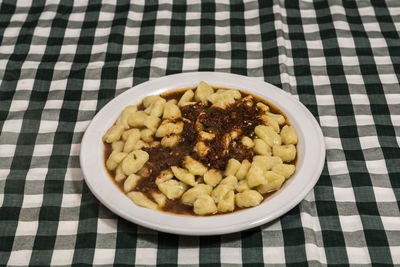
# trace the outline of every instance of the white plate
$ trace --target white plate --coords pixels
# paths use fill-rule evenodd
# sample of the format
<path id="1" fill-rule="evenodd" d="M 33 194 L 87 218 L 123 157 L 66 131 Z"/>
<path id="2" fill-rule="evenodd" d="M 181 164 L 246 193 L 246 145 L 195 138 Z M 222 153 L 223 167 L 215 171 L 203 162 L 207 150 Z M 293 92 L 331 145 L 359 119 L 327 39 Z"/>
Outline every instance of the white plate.
<path id="1" fill-rule="evenodd" d="M 313 116 L 302 104 L 289 94 L 272 85 L 256 79 L 238 75 L 224 73 L 204 72 L 196 72 L 171 75 L 151 80 L 134 87 L 118 96 L 101 109 L 91 122 L 85 133 L 81 144 L 80 159 L 81 166 L 87 185 L 95 196 L 109 209 L 125 219 L 142 226 L 164 232 L 187 235 L 211 235 L 231 233 L 255 227 L 276 219 L 290 210 L 299 203 L 314 186 L 319 178 L 324 164 L 325 156 L 325 149 L 322 131 Z M 102 136 L 106 131 L 116 120 L 125 106 L 139 103 L 146 96 L 152 94 L 158 94 L 175 89 L 194 87 L 201 81 L 205 81 L 214 86 L 239 89 L 246 91 L 265 99 L 285 113 L 297 132 L 299 141 L 298 146 L 298 159 L 296 172 L 284 185 L 280 190 L 258 206 L 229 214 L 206 217 L 176 215 L 138 207 L 114 185 L 104 168 Z"/>

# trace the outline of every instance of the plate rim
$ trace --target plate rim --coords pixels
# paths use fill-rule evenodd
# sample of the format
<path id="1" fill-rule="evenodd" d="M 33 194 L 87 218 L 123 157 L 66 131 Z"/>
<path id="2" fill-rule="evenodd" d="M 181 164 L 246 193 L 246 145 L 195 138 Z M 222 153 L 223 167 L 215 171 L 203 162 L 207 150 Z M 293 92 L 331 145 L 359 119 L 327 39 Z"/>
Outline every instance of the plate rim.
<path id="1" fill-rule="evenodd" d="M 322 131 L 317 121 L 308 109 L 299 101 L 290 94 L 275 86 L 260 79 L 230 73 L 208 72 L 186 72 L 184 73 L 174 74 L 152 79 L 128 89 L 111 100 L 93 117 L 86 130 L 81 141 L 80 156 L 81 169 L 86 183 L 91 191 L 100 202 L 114 213 L 123 218 L 129 221 L 154 230 L 175 234 L 190 235 L 194 236 L 224 234 L 250 229 L 274 220 L 286 213 L 301 202 L 313 188 L 317 182 L 322 172 L 324 165 L 326 153 L 324 139 Z M 244 82 L 254 86 L 265 87 L 267 90 L 278 94 L 279 98 L 283 97 L 301 111 L 311 125 L 315 136 L 319 142 L 313 142 L 317 145 L 319 158 L 314 161 L 316 166 L 311 173 L 310 183 L 303 187 L 302 191 L 285 204 L 283 209 L 275 210 L 270 214 L 251 219 L 245 224 L 242 222 L 237 224 L 233 223 L 215 228 L 203 228 L 192 225 L 194 222 L 210 224 L 210 222 L 225 220 L 218 218 L 241 217 L 251 214 L 254 218 L 254 212 L 246 212 L 250 210 L 259 209 L 266 203 L 271 201 L 271 199 L 266 200 L 259 206 L 230 214 L 207 217 L 201 217 L 171 214 L 163 212 L 149 210 L 139 207 L 134 204 L 112 183 L 111 178 L 106 177 L 118 191 L 120 195 L 126 198 L 131 204 L 137 207 L 132 209 L 139 212 L 140 217 L 133 217 L 124 210 L 119 209 L 109 198 L 104 195 L 104 190 L 101 190 L 93 184 L 93 171 L 90 167 L 94 162 L 85 155 L 89 149 L 88 145 L 93 143 L 90 141 L 93 137 L 91 130 L 95 132 L 97 136 L 104 133 L 115 121 L 122 110 L 126 105 L 120 105 L 120 111 L 115 114 L 109 115 L 107 121 L 101 130 L 92 129 L 98 120 L 111 108 L 119 104 L 117 102 L 130 94 L 137 92 L 140 96 L 139 102 L 146 96 L 152 94 L 158 94 L 175 89 L 190 87 L 189 85 L 182 87 L 178 85 L 172 86 L 168 82 L 173 81 L 172 84 L 180 84 L 179 80 L 183 80 L 181 83 L 188 84 L 187 79 L 193 79 L 193 85 L 197 84 L 200 80 L 204 80 L 214 86 L 224 86 L 221 84 L 229 84 L 225 79 L 229 79 L 231 83 L 235 81 L 240 83 Z M 254 92 L 258 89 L 252 89 L 241 86 L 229 86 L 225 85 L 228 88 L 236 88 L 257 95 L 275 105 L 287 115 L 292 124 L 294 122 L 285 110 L 289 107 L 275 103 L 275 99 L 262 96 L 265 92 Z M 184 221 L 189 221 L 187 226 L 166 225 L 146 219 L 148 217 L 152 218 L 157 217 L 167 220 L 175 220 L 177 216 Z M 220 85 L 209 81 L 217 78 L 221 80 Z M 161 85 L 159 88 L 156 87 L 151 90 L 146 90 L 146 87 Z M 104 163 L 102 159 L 103 172 L 105 172 Z M 155 212 L 160 216 L 153 216 Z M 277 192 L 285 191 L 284 188 Z M 101 157 L 103 160 L 103 155 L 101 152 Z M 305 147 L 306 150 L 310 148 Z"/>

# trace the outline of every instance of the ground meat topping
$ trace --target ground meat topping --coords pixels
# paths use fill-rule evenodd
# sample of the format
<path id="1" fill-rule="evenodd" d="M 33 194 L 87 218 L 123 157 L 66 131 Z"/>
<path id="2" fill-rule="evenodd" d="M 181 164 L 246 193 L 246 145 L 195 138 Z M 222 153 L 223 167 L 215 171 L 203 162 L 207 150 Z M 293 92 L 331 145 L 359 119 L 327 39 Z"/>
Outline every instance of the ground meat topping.
<path id="1" fill-rule="evenodd" d="M 182 166 L 185 155 L 188 155 L 201 162 L 209 168 L 220 170 L 224 170 L 229 159 L 234 158 L 240 161 L 246 159 L 251 160 L 254 155 L 253 150 L 242 145 L 240 141 L 242 136 L 253 132 L 255 127 L 262 123 L 260 111 L 256 109 L 255 105 L 246 105 L 242 100 L 237 100 L 235 103 L 224 109 L 198 103 L 181 107 L 184 125 L 181 141 L 175 146 L 171 148 L 156 147 L 142 149 L 149 153 L 149 159 L 145 166 L 149 169 L 150 176 L 141 180 L 137 186 L 138 190 L 143 191 L 158 190 L 154 182 L 161 171 L 168 169 L 172 166 Z M 201 157 L 196 151 L 195 147 L 198 141 L 202 141 L 209 149 L 207 153 Z M 205 132 L 214 134 L 215 138 L 208 140 L 201 140 L 199 134 L 200 130 Z M 229 133 L 235 130 L 240 130 L 238 135 L 233 139 L 229 138 Z M 202 129 L 198 128 L 200 124 Z"/>
<path id="2" fill-rule="evenodd" d="M 185 118 L 189 119 L 191 122 L 195 122 L 200 114 L 205 112 L 206 108 L 202 103 L 195 103 L 197 104 L 187 105 L 181 107 L 182 116 Z"/>
<path id="3" fill-rule="evenodd" d="M 223 170 L 231 157 L 241 161 L 245 159 L 251 160 L 254 154 L 253 150 L 242 145 L 239 140 L 244 135 L 248 135 L 254 132 L 254 128 L 258 125 L 262 124 L 261 115 L 260 111 L 253 105 L 247 105 L 242 100 L 237 100 L 236 102 L 225 109 L 223 109 L 216 107 L 209 107 L 199 118 L 199 122 L 204 125 L 204 131 L 216 134 L 216 138 L 205 143 L 210 147 L 210 150 L 205 157 L 197 157 L 202 163 L 211 168 L 219 170 Z M 240 130 L 238 135 L 235 138 L 235 140 L 230 140 L 229 145 L 226 147 L 226 137 L 224 140 L 224 136 L 235 130 Z"/>

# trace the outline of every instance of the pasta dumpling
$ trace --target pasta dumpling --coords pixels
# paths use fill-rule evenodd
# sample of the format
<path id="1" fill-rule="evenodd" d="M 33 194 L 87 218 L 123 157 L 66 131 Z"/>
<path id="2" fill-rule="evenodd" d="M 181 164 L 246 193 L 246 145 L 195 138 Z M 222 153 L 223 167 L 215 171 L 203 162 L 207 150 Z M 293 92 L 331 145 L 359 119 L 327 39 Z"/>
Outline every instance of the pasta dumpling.
<path id="1" fill-rule="evenodd" d="M 270 109 L 268 106 L 263 103 L 259 102 L 256 104 L 256 105 L 258 109 L 262 110 L 263 112 L 264 110 L 264 113 L 268 112 Z"/>
<path id="2" fill-rule="evenodd" d="M 155 181 L 155 182 L 157 185 L 161 183 L 169 180 L 173 178 L 174 176 L 173 172 L 169 169 L 165 170 L 161 171 L 161 172 L 157 177 Z"/>
<path id="3" fill-rule="evenodd" d="M 186 169 L 188 169 L 191 174 L 196 175 L 204 175 L 207 171 L 207 167 L 206 167 L 201 163 L 200 162 L 195 160 L 191 157 L 190 156 L 186 156 L 185 158 L 184 165 Z"/>
<path id="4" fill-rule="evenodd" d="M 157 98 L 146 108 L 145 112 L 151 116 L 156 117 L 161 117 L 163 113 L 165 102 L 166 104 L 166 100 L 160 97 L 158 98 Z"/>
<path id="5" fill-rule="evenodd" d="M 262 115 L 264 116 L 261 116 L 261 118 L 266 125 L 271 127 L 273 128 L 275 132 L 279 133 L 280 131 L 280 127 L 278 122 L 274 117 L 266 115 Z"/>
<path id="6" fill-rule="evenodd" d="M 237 206 L 242 208 L 245 207 L 251 207 L 259 205 L 260 203 L 263 199 L 263 197 L 260 193 L 255 190 L 247 190 L 241 193 L 237 193 L 235 196 L 235 201 Z"/>
<path id="7" fill-rule="evenodd" d="M 121 162 L 127 155 L 127 153 L 121 152 L 119 152 L 113 151 L 110 155 L 106 162 L 106 166 L 108 170 L 115 170 Z"/>
<path id="8" fill-rule="evenodd" d="M 241 166 L 241 163 L 237 160 L 232 158 L 228 160 L 228 163 L 224 173 L 225 176 L 234 175 L 235 175 L 237 171 L 238 171 Z"/>
<path id="9" fill-rule="evenodd" d="M 270 126 L 259 125 L 255 127 L 254 131 L 257 136 L 267 143 L 271 147 L 275 145 L 281 145 L 281 138 L 279 134 L 275 132 L 275 130 Z"/>
<path id="10" fill-rule="evenodd" d="M 285 117 L 280 114 L 270 113 L 272 112 L 267 112 L 266 115 L 276 120 L 279 124 L 280 125 L 284 124 L 286 120 L 285 121 Z"/>
<path id="11" fill-rule="evenodd" d="M 244 160 L 243 160 L 240 167 L 236 173 L 235 176 L 240 180 L 245 178 L 250 167 L 251 167 L 251 163 L 246 159 Z"/>
<path id="12" fill-rule="evenodd" d="M 286 178 L 288 178 L 294 173 L 295 169 L 295 165 L 291 164 L 278 164 L 273 167 L 272 166 L 272 171 L 285 177 Z"/>
<path id="13" fill-rule="evenodd" d="M 296 156 L 296 149 L 294 145 L 292 144 L 288 145 L 276 146 L 273 146 L 272 151 L 273 155 L 278 157 L 282 159 L 285 162 L 289 162 L 294 160 Z"/>
<path id="14" fill-rule="evenodd" d="M 194 186 L 196 185 L 195 178 L 193 174 L 192 174 L 188 171 L 182 168 L 180 168 L 176 166 L 172 166 L 171 169 L 175 177 L 181 181 L 189 185 Z"/>
<path id="15" fill-rule="evenodd" d="M 216 205 L 213 199 L 208 195 L 200 195 L 194 202 L 193 207 L 194 205 L 194 209 L 193 210 L 195 214 L 202 215 L 206 215 L 215 213 L 217 210 L 217 209 Z"/>
<path id="16" fill-rule="evenodd" d="M 129 115 L 128 122 L 129 126 L 134 127 L 139 127 L 144 126 L 144 123 L 148 117 L 148 114 L 143 111 L 138 111 Z"/>
<path id="17" fill-rule="evenodd" d="M 122 168 L 120 164 L 116 169 L 115 172 L 115 181 L 118 183 L 122 181 L 127 177 L 123 171 L 122 172 Z"/>
<path id="18" fill-rule="evenodd" d="M 254 146 L 254 142 L 253 141 L 250 137 L 246 136 L 244 136 L 243 138 L 242 136 L 241 142 L 244 146 L 248 148 L 252 148 Z"/>
<path id="19" fill-rule="evenodd" d="M 155 116 L 149 115 L 144 122 L 143 125 L 149 129 L 153 132 L 155 132 L 156 131 L 158 126 L 160 123 L 161 119 Z"/>
<path id="20" fill-rule="evenodd" d="M 241 96 L 240 92 L 236 90 L 225 90 L 221 89 L 214 93 L 207 96 L 207 100 L 211 102 L 212 103 L 214 107 L 218 107 L 224 109 L 229 105 L 234 103 L 236 98 L 237 99 L 241 97 Z"/>
<path id="21" fill-rule="evenodd" d="M 107 143 L 112 143 L 119 140 L 121 137 L 124 131 L 124 126 L 120 124 L 118 124 L 113 126 L 105 133 L 105 134 L 103 137 L 103 141 L 105 141 Z"/>
<path id="22" fill-rule="evenodd" d="M 162 137 L 173 134 L 178 134 L 182 133 L 183 129 L 183 123 L 181 122 L 173 123 L 166 120 L 165 122 L 164 120 L 158 128 L 155 134 L 156 137 Z"/>
<path id="23" fill-rule="evenodd" d="M 264 155 L 271 155 L 271 147 L 263 140 L 258 138 L 254 140 L 254 150 L 257 154 Z"/>
<path id="24" fill-rule="evenodd" d="M 215 186 L 222 180 L 222 176 L 220 172 L 214 169 L 207 170 L 203 177 L 205 183 L 214 187 Z"/>
<path id="25" fill-rule="evenodd" d="M 163 193 L 153 192 L 152 191 L 152 196 L 154 200 L 155 200 L 159 207 L 163 207 L 165 206 L 167 202 L 167 198 Z"/>
<path id="26" fill-rule="evenodd" d="M 125 192 L 129 192 L 133 190 L 136 186 L 139 181 L 142 177 L 138 175 L 134 174 L 132 174 L 128 176 L 124 183 L 124 185 L 123 187 Z"/>
<path id="27" fill-rule="evenodd" d="M 261 184 L 264 182 L 263 169 L 262 169 L 257 165 L 253 162 L 248 172 L 246 177 L 247 179 L 248 186 L 251 188 Z"/>
<path id="28" fill-rule="evenodd" d="M 281 136 L 282 141 L 285 145 L 296 144 L 297 144 L 298 140 L 298 138 L 295 129 L 291 126 L 285 125 L 282 129 L 280 134 Z"/>
<path id="29" fill-rule="evenodd" d="M 166 100 L 161 97 L 162 96 L 156 95 L 152 95 L 145 97 L 142 102 L 143 102 L 144 107 L 147 108 L 149 107 L 158 100 Z"/>
<path id="30" fill-rule="evenodd" d="M 158 184 L 158 189 L 169 199 L 175 199 L 180 198 L 187 188 L 187 186 L 186 184 L 173 179 Z"/>
<path id="31" fill-rule="evenodd" d="M 137 106 L 133 105 L 132 105 L 125 107 L 117 121 L 117 124 L 123 125 L 124 129 L 128 129 L 129 127 L 128 120 L 131 114 L 135 113 L 137 110 Z"/>
<path id="32" fill-rule="evenodd" d="M 253 163 L 265 171 L 269 170 L 275 166 L 275 165 L 283 163 L 282 159 L 280 157 L 274 156 L 255 156 L 253 159 Z"/>
<path id="33" fill-rule="evenodd" d="M 123 152 L 128 153 L 132 152 L 134 149 L 136 144 L 140 139 L 141 135 L 140 130 L 136 129 L 132 129 L 134 130 L 130 132 L 130 133 L 126 140 L 123 150 Z"/>
<path id="34" fill-rule="evenodd" d="M 138 171 L 142 168 L 149 158 L 149 156 L 147 152 L 140 150 L 134 150 L 125 157 L 121 164 L 122 168 L 122 171 L 127 175 L 129 175 Z"/>
<path id="35" fill-rule="evenodd" d="M 116 141 L 111 144 L 112 149 L 113 153 L 114 151 L 117 152 L 122 152 L 124 145 L 125 144 L 124 141 L 120 140 L 121 141 Z"/>
<path id="36" fill-rule="evenodd" d="M 197 87 L 197 88 L 195 92 L 195 100 L 197 101 L 206 102 L 208 96 L 214 93 L 214 91 L 212 87 L 206 83 L 202 81 L 201 81 Z"/>
<path id="37" fill-rule="evenodd" d="M 187 205 L 193 205 L 194 201 L 201 195 L 209 195 L 211 192 L 212 188 L 210 185 L 202 184 L 198 184 L 193 187 L 189 189 L 183 194 L 181 198 L 182 202 L 183 203 Z"/>
<path id="38" fill-rule="evenodd" d="M 232 175 L 230 175 L 221 180 L 220 185 L 227 185 L 229 188 L 234 189 L 237 185 L 238 181 L 236 177 Z"/>
<path id="39" fill-rule="evenodd" d="M 243 179 L 245 180 L 240 180 L 238 183 L 237 188 L 236 186 L 236 191 L 240 193 L 247 190 L 250 190 L 250 187 L 248 186 L 247 179 Z"/>
<path id="40" fill-rule="evenodd" d="M 155 132 L 147 128 L 146 129 L 142 129 L 140 132 L 140 136 L 141 140 L 145 141 L 146 142 L 150 142 L 154 140 L 153 137 L 153 133 Z"/>
<path id="41" fill-rule="evenodd" d="M 233 190 L 232 190 L 225 194 L 225 195 L 218 203 L 217 208 L 219 212 L 223 212 L 224 213 L 233 211 L 235 207 L 235 195 Z"/>
<path id="42" fill-rule="evenodd" d="M 216 203 L 217 203 L 224 198 L 225 194 L 234 189 L 229 185 L 227 184 L 223 185 L 219 184 L 212 192 L 211 195 L 215 202 Z"/>
<path id="43" fill-rule="evenodd" d="M 169 147 L 169 148 L 173 147 L 178 144 L 181 138 L 180 135 L 172 134 L 173 135 L 165 136 L 163 137 L 161 141 L 161 145 L 164 147 Z"/>
<path id="44" fill-rule="evenodd" d="M 282 185 L 285 180 L 285 177 L 276 173 L 272 172 L 273 171 L 268 171 L 267 173 L 266 171 L 265 178 L 266 176 L 265 182 L 257 187 L 257 191 L 263 194 L 267 193 L 271 191 L 278 190 Z"/>
<path id="45" fill-rule="evenodd" d="M 174 101 L 170 100 L 164 104 L 164 108 L 163 119 L 172 120 L 174 120 L 179 118 L 182 116 L 181 112 L 179 108 Z"/>
<path id="46" fill-rule="evenodd" d="M 134 129 L 125 130 L 122 135 L 122 140 L 125 141 L 126 141 L 128 137 L 131 133 L 136 131 L 139 129 L 135 128 L 132 128 Z"/>
<path id="47" fill-rule="evenodd" d="M 194 103 L 195 102 L 190 102 L 194 96 L 194 94 L 192 90 L 187 90 L 182 96 L 179 101 L 178 104 L 178 106 L 182 106 Z"/>
<path id="48" fill-rule="evenodd" d="M 133 202 L 139 206 L 150 209 L 155 209 L 157 208 L 157 204 L 152 201 L 145 196 L 142 192 L 138 192 L 134 191 L 127 194 L 127 195 Z"/>

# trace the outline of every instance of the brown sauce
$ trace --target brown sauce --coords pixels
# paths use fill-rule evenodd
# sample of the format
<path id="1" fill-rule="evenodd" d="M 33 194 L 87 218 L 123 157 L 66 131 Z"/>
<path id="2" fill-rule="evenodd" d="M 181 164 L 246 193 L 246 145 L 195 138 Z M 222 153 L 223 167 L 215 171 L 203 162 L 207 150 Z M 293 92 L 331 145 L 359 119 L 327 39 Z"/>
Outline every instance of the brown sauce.
<path id="1" fill-rule="evenodd" d="M 180 142 L 175 146 L 171 148 L 164 148 L 160 146 L 152 148 L 141 148 L 149 154 L 149 158 L 144 167 L 148 169 L 148 177 L 142 177 L 135 188 L 135 191 L 139 191 L 146 195 L 150 199 L 154 200 L 151 194 L 153 192 L 160 192 L 155 182 L 157 177 L 161 171 L 168 169 L 172 166 L 183 166 L 184 157 L 188 155 L 201 162 L 209 168 L 213 168 L 219 170 L 224 170 L 229 159 L 234 158 L 241 162 L 242 160 L 247 159 L 251 162 L 254 155 L 253 150 L 247 148 L 241 144 L 240 140 L 243 135 L 254 136 L 254 129 L 257 125 L 262 124 L 261 115 L 261 111 L 256 109 L 256 105 L 248 106 L 242 101 L 244 97 L 251 95 L 256 102 L 261 102 L 269 106 L 272 113 L 283 115 L 285 119 L 285 124 L 290 125 L 286 115 L 275 106 L 265 100 L 244 91 L 240 90 L 242 97 L 233 104 L 224 109 L 213 107 L 209 104 L 206 106 L 200 103 L 181 107 L 182 116 L 185 120 Z M 196 129 L 196 121 L 198 121 L 204 126 L 203 131 L 214 133 L 216 137 L 205 145 L 210 146 L 210 150 L 205 157 L 199 157 L 197 153 L 193 151 L 198 137 L 198 133 Z M 195 215 L 192 206 L 186 205 L 179 200 L 168 200 L 162 211 L 176 214 L 189 215 Z M 232 139 L 227 149 L 224 145 L 222 136 L 233 130 L 240 130 L 241 134 L 237 138 Z M 179 100 L 187 89 L 183 89 L 161 94 L 166 100 L 175 99 Z M 125 193 L 123 189 L 123 182 L 117 183 L 114 178 L 116 172 L 107 170 L 111 179 L 121 192 Z M 104 159 L 106 160 L 112 152 L 111 144 L 104 143 Z M 273 191 L 263 195 L 264 200 L 273 195 L 277 191 Z M 143 102 L 138 105 L 138 110 L 144 110 Z M 297 152 L 295 160 L 288 163 L 297 165 Z M 237 206 L 233 212 L 243 210 Z M 227 89 L 218 87 L 213 89 Z M 162 138 L 155 138 L 157 142 Z"/>

